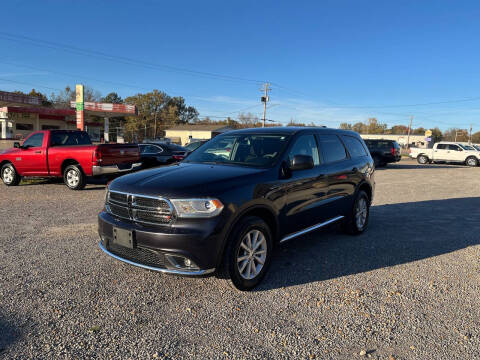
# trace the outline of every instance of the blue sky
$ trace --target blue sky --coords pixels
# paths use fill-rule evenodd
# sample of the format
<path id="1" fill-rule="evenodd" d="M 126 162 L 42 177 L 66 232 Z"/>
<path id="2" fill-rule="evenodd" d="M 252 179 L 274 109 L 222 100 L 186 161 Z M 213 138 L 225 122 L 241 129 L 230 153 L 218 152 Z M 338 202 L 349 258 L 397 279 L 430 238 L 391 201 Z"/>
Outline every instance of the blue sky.
<path id="1" fill-rule="evenodd" d="M 409 115 L 414 115 L 414 127 L 467 127 L 472 123 L 475 131 L 480 131 L 480 4 L 475 1 L 284 1 L 77 1 L 10 1 L 2 4 L 2 26 L 0 30 L 0 90 L 35 89 L 49 93 L 68 84 L 85 83 L 105 94 L 113 90 L 124 96 L 157 88 L 173 95 L 181 95 L 199 110 L 201 116 L 236 116 L 242 108 L 261 116 L 260 85 L 264 80 L 272 83 L 267 117 L 284 123 L 291 120 L 335 126 L 342 122 L 363 121 L 372 116 L 390 124 L 408 124 Z M 57 43 L 89 50 L 88 54 L 57 47 Z M 109 54 L 112 58 L 94 55 L 93 51 Z"/>

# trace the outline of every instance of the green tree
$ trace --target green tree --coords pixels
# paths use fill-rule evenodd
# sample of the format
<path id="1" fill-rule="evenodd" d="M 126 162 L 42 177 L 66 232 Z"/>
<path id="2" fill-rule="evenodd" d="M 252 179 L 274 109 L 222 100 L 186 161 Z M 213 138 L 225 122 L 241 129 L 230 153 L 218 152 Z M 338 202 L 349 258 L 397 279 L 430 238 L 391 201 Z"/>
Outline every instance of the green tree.
<path id="1" fill-rule="evenodd" d="M 138 110 L 138 117 L 126 117 L 126 127 L 130 131 L 134 131 L 138 132 L 141 128 L 145 129 L 144 137 L 153 136 L 153 138 L 157 138 L 157 131 L 159 123 L 166 123 L 161 119 L 169 114 L 165 109 L 169 100 L 168 94 L 155 89 L 151 92 L 143 94 L 139 93 L 135 95 L 126 98 L 124 103 L 136 105 Z"/>
<path id="2" fill-rule="evenodd" d="M 340 123 L 339 128 L 345 130 L 352 130 L 353 128 L 353 127 L 350 123 L 342 122 L 344 123 Z"/>
<path id="3" fill-rule="evenodd" d="M 432 133 L 432 142 L 435 143 L 443 140 L 443 134 L 441 130 L 437 127 L 433 128 L 435 129 L 431 129 Z"/>
<path id="4" fill-rule="evenodd" d="M 106 103 L 119 104 L 123 104 L 124 100 L 115 92 L 112 92 L 110 93 L 104 97 L 101 98 L 101 102 Z"/>
<path id="5" fill-rule="evenodd" d="M 404 125 L 394 125 L 390 130 L 391 134 L 398 135 L 407 135 L 408 131 L 408 127 Z"/>

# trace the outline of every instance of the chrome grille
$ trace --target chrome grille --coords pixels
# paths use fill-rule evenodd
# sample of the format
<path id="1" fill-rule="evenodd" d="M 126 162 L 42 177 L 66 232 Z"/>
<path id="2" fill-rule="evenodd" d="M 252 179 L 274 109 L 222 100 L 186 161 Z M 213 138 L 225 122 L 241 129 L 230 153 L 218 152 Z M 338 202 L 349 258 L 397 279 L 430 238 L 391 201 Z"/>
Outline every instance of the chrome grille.
<path id="1" fill-rule="evenodd" d="M 160 198 L 150 197 L 142 195 L 122 193 L 121 192 L 109 191 L 108 194 L 106 208 L 108 212 L 115 216 L 141 223 L 156 224 L 167 224 L 171 223 L 173 216 L 173 208 L 168 200 Z"/>

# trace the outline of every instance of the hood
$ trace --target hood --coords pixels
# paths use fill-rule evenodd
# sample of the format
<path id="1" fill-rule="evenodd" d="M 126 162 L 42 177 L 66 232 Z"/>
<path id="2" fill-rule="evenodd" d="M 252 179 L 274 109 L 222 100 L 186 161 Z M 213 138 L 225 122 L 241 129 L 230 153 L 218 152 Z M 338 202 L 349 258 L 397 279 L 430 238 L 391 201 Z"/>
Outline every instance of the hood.
<path id="1" fill-rule="evenodd" d="M 251 181 L 251 176 L 264 173 L 267 169 L 261 169 L 229 165 L 186 163 L 181 163 L 173 165 L 146 170 L 126 175 L 119 178 L 110 183 L 109 189 L 113 191 L 120 191 L 139 194 L 155 196 L 161 196 L 169 198 L 180 197 L 187 197 L 210 196 L 221 193 L 225 190 L 241 184 L 243 179 Z"/>

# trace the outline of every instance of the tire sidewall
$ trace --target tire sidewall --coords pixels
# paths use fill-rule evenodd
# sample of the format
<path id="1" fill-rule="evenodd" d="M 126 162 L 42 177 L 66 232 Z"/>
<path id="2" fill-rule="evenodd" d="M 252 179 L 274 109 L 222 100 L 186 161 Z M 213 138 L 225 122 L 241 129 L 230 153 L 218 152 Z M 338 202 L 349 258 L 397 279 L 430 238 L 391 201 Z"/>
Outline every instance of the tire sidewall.
<path id="1" fill-rule="evenodd" d="M 355 233 L 359 234 L 364 232 L 368 226 L 369 221 L 370 209 L 370 201 L 368 196 L 365 191 L 361 190 L 362 191 L 359 191 L 355 200 L 352 212 L 353 225 L 355 229 Z M 357 227 L 356 218 L 355 219 L 357 205 L 360 199 L 361 199 L 364 198 L 366 202 L 367 206 L 367 213 L 365 222 L 362 228 L 360 229 Z"/>
<path id="2" fill-rule="evenodd" d="M 271 231 L 267 224 L 261 219 L 257 217 L 248 217 L 240 221 L 240 222 L 234 229 L 229 239 L 229 243 L 226 250 L 225 257 L 225 264 L 231 281 L 236 288 L 243 291 L 250 290 L 259 284 L 266 274 L 270 265 L 272 256 L 273 246 Z M 262 232 L 265 237 L 267 245 L 267 254 L 263 268 L 255 278 L 249 280 L 245 279 L 240 275 L 236 261 L 241 242 L 244 236 L 251 230 L 258 230 Z"/>
<path id="3" fill-rule="evenodd" d="M 466 165 L 469 166 L 473 167 L 478 165 L 478 161 L 475 157 L 471 156 L 466 159 Z M 470 160 L 473 160 L 474 162 L 475 163 L 469 164 L 469 162 Z"/>
<path id="4" fill-rule="evenodd" d="M 83 172 L 79 166 L 75 165 L 70 165 L 65 168 L 63 175 L 64 182 L 67 187 L 72 190 L 80 190 L 84 188 L 85 186 L 85 176 Z M 78 173 L 79 179 L 79 181 L 77 185 L 72 187 L 68 184 L 67 177 L 68 172 L 72 170 L 74 170 Z"/>
<path id="5" fill-rule="evenodd" d="M 418 163 L 423 165 L 428 163 L 428 158 L 424 155 L 419 155 L 417 159 Z"/>
<path id="6" fill-rule="evenodd" d="M 16 171 L 16 170 L 12 164 L 8 163 L 4 165 L 3 165 L 1 169 L 0 168 L 0 173 L 2 181 L 6 186 L 13 186 L 18 184 L 18 174 Z M 8 168 L 10 168 L 13 172 L 13 179 L 11 182 L 7 183 L 4 179 L 4 171 Z"/>

